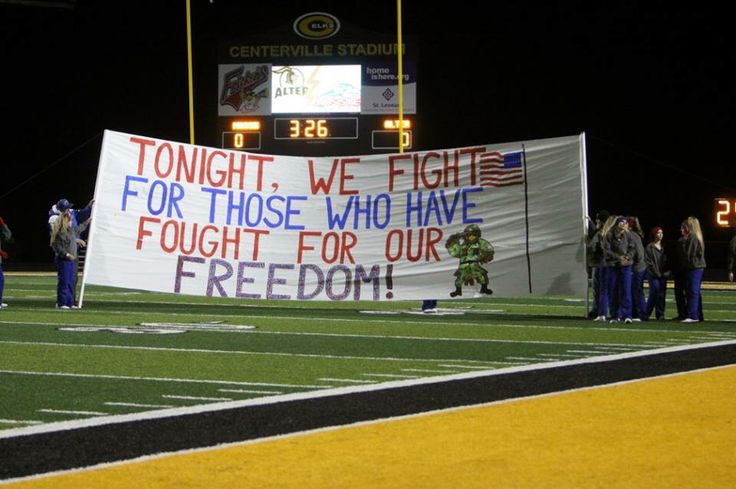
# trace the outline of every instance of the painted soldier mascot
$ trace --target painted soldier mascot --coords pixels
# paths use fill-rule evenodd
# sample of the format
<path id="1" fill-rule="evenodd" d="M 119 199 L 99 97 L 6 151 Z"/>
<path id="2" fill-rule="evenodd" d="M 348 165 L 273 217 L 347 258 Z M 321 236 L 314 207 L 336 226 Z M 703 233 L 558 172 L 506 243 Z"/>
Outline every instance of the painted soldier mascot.
<path id="1" fill-rule="evenodd" d="M 461 260 L 455 274 L 455 290 L 450 293 L 451 298 L 462 295 L 462 285 L 474 285 L 477 281 L 481 286 L 480 293 L 491 295 L 493 291 L 488 288 L 488 273 L 483 264 L 488 263 L 494 259 L 494 247 L 489 241 L 481 238 L 481 230 L 477 225 L 471 224 L 461 233 L 457 233 L 450 236 L 445 244 L 447 250 L 450 255 Z"/>

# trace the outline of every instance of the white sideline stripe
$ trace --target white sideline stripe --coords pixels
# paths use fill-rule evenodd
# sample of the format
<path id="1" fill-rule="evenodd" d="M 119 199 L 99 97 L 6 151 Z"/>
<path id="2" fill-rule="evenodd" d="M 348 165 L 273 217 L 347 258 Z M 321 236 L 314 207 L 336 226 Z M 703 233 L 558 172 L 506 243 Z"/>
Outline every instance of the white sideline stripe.
<path id="1" fill-rule="evenodd" d="M 284 387 L 307 388 L 330 388 L 333 386 L 327 385 L 310 385 L 302 384 L 298 385 L 255 382 L 228 381 L 218 380 L 187 379 L 177 378 L 151 377 L 129 376 L 123 376 L 96 374 L 86 374 L 59 372 L 44 372 L 32 371 L 0 370 L 0 373 L 7 373 L 25 375 L 50 376 L 76 377 L 85 378 L 96 378 L 151 381 L 170 382 L 195 383 L 213 384 L 253 386 L 267 386 Z"/>
<path id="2" fill-rule="evenodd" d="M 45 408 L 36 410 L 39 412 L 49 413 L 68 414 L 73 414 L 77 415 L 79 414 L 83 415 L 102 416 L 109 416 L 109 413 L 93 411 L 87 411 L 65 410 L 61 410 Z"/>
<path id="3" fill-rule="evenodd" d="M 237 393 L 254 394 L 282 394 L 284 391 L 273 391 L 257 390 L 235 389 L 218 389 L 219 392 Z"/>
<path id="4" fill-rule="evenodd" d="M 156 408 L 171 408 L 175 407 L 174 405 L 156 404 L 148 404 L 125 402 L 104 402 L 105 405 L 116 406 L 133 407 Z"/>
<path id="5" fill-rule="evenodd" d="M 173 395 L 163 395 L 160 397 L 173 399 L 192 400 L 217 401 L 232 401 L 232 398 L 222 397 L 211 397 L 195 396 Z"/>
<path id="6" fill-rule="evenodd" d="M 207 405 L 115 416 L 104 418 L 90 418 L 83 420 L 67 421 L 0 431 L 0 439 L 76 429 L 87 427 L 114 424 L 147 419 L 157 419 L 188 414 L 196 414 L 240 407 L 270 405 L 294 400 L 319 398 L 361 392 L 368 392 L 408 386 L 438 383 L 453 380 L 504 375 L 509 373 L 542 370 L 564 366 L 602 363 L 609 361 L 646 356 L 654 354 L 699 349 L 714 346 L 734 345 L 736 341 L 727 341 L 705 344 L 662 348 L 657 351 L 633 352 L 593 358 L 579 359 L 550 364 L 515 367 L 482 374 L 474 373 L 466 373 L 428 379 L 398 381 L 368 386 L 353 386 L 321 391 Z M 0 485 L 25 480 L 39 479 L 65 473 L 84 472 L 104 467 L 112 467 L 135 462 L 158 459 L 175 453 L 179 454 L 196 453 L 235 446 L 250 445 L 266 441 L 292 438 L 306 434 L 333 431 L 344 428 L 426 416 L 442 412 L 455 412 L 473 408 L 517 402 L 521 400 L 542 398 L 561 395 L 574 392 L 611 387 L 641 382 L 657 378 L 666 378 L 732 367 L 734 364 L 634 379 L 606 384 L 507 399 L 478 404 L 448 408 L 407 415 L 364 421 L 346 425 L 331 426 L 280 435 L 193 449 L 159 453 L 120 461 L 67 470 L 58 471 L 1 481 Z"/>

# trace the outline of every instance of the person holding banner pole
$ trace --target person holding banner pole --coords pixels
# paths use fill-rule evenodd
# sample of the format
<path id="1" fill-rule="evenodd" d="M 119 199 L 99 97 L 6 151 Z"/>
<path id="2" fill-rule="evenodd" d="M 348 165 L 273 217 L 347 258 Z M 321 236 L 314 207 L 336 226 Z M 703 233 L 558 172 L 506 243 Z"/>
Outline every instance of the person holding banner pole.
<path id="1" fill-rule="evenodd" d="M 68 212 L 71 217 L 71 226 L 75 231 L 78 242 L 83 246 L 85 245 L 82 239 L 82 234 L 90 224 L 91 213 L 94 200 L 91 200 L 83 209 L 74 209 L 72 204 L 66 199 L 62 198 L 48 210 L 48 224 L 50 233 L 55 222 L 64 212 Z M 78 254 L 75 260 L 74 287 L 74 308 L 77 304 L 76 297 L 77 276 L 79 268 L 79 257 Z M 60 305 L 57 302 L 57 307 Z"/>
<path id="2" fill-rule="evenodd" d="M 605 314 L 603 314 L 603 319 L 598 319 L 600 315 L 598 312 L 599 308 L 601 281 L 602 238 L 601 233 L 602 227 L 610 216 L 609 212 L 605 210 L 600 210 L 596 215 L 595 222 L 590 221 L 589 224 L 586 245 L 586 252 L 589 276 L 592 280 L 592 306 L 588 314 L 588 318 L 592 319 L 605 320 Z"/>
<path id="3" fill-rule="evenodd" d="M 77 270 L 78 246 L 85 246 L 85 242 L 78 237 L 78 226 L 74 227 L 71 209 L 72 204 L 66 201 L 60 208 L 61 214 L 51 224 L 51 230 L 50 245 L 54 253 L 54 259 L 57 269 L 57 308 L 64 310 L 75 308 L 74 302 Z"/>
<path id="4" fill-rule="evenodd" d="M 608 263 L 606 259 L 605 253 L 607 238 L 608 234 L 615 224 L 616 220 L 616 215 L 609 215 L 609 217 L 605 220 L 594 238 L 593 247 L 597 257 L 596 274 L 598 282 L 598 295 L 596 307 L 597 315 L 593 321 L 606 321 L 609 317 L 613 315 L 614 305 L 611 283 L 612 268 Z"/>

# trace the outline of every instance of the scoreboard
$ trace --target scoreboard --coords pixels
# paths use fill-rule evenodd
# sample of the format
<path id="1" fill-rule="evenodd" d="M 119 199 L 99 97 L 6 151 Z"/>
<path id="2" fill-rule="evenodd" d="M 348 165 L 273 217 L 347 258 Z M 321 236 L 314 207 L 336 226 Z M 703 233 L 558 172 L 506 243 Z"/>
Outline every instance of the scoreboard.
<path id="1" fill-rule="evenodd" d="M 290 24 L 270 32 L 221 42 L 218 58 L 218 81 L 217 136 L 223 148 L 271 154 L 315 156 L 334 156 L 397 152 L 400 146 L 407 150 L 416 149 L 416 47 L 411 37 L 403 42 L 402 75 L 403 115 L 399 117 L 398 46 L 394 37 L 345 25 L 335 16 L 322 12 L 312 12 L 300 16 Z"/>

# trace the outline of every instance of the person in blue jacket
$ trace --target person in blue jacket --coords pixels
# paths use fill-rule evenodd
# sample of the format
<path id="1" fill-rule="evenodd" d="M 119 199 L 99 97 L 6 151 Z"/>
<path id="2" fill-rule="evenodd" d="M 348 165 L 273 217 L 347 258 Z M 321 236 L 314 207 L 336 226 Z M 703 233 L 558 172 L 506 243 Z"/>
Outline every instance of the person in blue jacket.
<path id="1" fill-rule="evenodd" d="M 48 220 L 49 232 L 53 223 L 62 213 L 69 209 L 72 221 L 72 226 L 79 229 L 80 234 L 85 231 L 89 224 L 89 220 L 91 216 L 93 201 L 90 201 L 87 206 L 81 209 L 74 209 L 73 204 L 69 202 L 69 200 L 62 198 L 48 210 Z"/>

